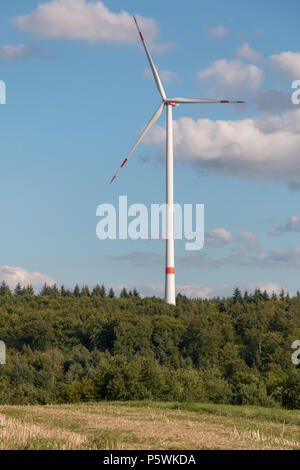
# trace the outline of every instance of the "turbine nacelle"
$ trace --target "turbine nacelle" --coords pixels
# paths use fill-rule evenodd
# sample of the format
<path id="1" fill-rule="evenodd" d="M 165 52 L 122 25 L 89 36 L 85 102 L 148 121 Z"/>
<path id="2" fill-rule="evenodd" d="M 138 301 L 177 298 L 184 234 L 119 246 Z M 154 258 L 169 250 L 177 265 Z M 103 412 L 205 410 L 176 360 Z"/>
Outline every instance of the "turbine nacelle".
<path id="1" fill-rule="evenodd" d="M 176 103 L 171 100 L 167 100 L 166 99 L 165 104 L 168 105 L 175 107 L 179 106 L 179 103 Z"/>

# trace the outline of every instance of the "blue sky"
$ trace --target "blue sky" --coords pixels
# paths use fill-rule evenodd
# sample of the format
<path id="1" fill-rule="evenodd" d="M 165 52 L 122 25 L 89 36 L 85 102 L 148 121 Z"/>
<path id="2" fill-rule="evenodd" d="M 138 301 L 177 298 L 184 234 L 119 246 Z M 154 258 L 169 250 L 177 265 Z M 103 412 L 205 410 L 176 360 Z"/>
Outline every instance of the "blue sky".
<path id="1" fill-rule="evenodd" d="M 223 105 L 185 105 L 174 109 L 175 153 L 175 201 L 181 203 L 204 203 L 206 242 L 201 252 L 185 252 L 183 241 L 176 241 L 176 282 L 187 295 L 227 294 L 233 287 L 277 289 L 281 286 L 294 292 L 299 288 L 300 248 L 299 190 L 300 184 L 300 106 L 291 105 L 292 82 L 300 78 L 299 19 L 300 6 L 298 1 L 207 2 L 190 0 L 185 8 L 177 1 L 137 1 L 89 2 L 82 0 L 58 0 L 41 2 L 14 0 L 1 5 L 0 34 L 0 78 L 7 84 L 7 105 L 0 105 L 2 161 L 0 179 L 2 242 L 0 277 L 11 282 L 32 282 L 37 286 L 49 278 L 69 286 L 78 284 L 135 285 L 144 293 L 161 293 L 164 280 L 164 241 L 99 241 L 96 236 L 96 207 L 102 203 L 117 204 L 119 195 L 127 195 L 129 203 L 162 203 L 165 196 L 165 169 L 161 158 L 163 145 L 164 113 L 153 130 L 128 163 L 115 184 L 109 185 L 109 181 L 160 102 L 154 82 L 147 74 L 148 65 L 132 20 L 127 14 L 138 14 L 156 66 L 168 80 L 164 84 L 168 96 L 246 99 L 247 106 Z"/>

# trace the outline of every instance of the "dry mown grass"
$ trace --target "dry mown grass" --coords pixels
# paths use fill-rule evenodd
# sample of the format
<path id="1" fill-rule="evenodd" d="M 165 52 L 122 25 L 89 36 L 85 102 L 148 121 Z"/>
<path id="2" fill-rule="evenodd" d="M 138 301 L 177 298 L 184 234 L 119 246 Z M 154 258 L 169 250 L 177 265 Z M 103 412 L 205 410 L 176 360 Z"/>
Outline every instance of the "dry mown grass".
<path id="1" fill-rule="evenodd" d="M 176 409 L 158 404 L 131 404 L 104 402 L 72 405 L 34 406 L 0 406 L 0 449 L 147 449 L 265 449 L 300 449 L 300 439 L 298 424 L 286 424 L 279 419 L 273 420 L 271 410 L 269 420 L 258 416 L 249 418 L 246 408 L 244 416 L 235 416 L 237 410 L 227 407 L 225 416 L 219 413 L 220 409 L 215 405 L 215 412 L 195 411 Z M 288 416 L 293 423 L 292 411 Z M 267 417 L 268 410 L 264 409 L 263 414 Z"/>

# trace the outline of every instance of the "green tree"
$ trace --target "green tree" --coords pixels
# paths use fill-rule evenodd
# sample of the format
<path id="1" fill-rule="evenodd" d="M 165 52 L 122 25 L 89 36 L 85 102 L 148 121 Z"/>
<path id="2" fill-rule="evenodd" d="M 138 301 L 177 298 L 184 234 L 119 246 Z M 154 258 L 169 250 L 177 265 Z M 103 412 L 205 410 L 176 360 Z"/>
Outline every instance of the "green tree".
<path id="1" fill-rule="evenodd" d="M 34 294 L 34 290 L 32 285 L 28 285 L 24 290 L 24 294 L 26 295 L 33 296 Z"/>
<path id="2" fill-rule="evenodd" d="M 240 288 L 235 288 L 233 295 L 233 302 L 235 303 L 240 302 L 238 303 L 242 303 L 242 295 L 240 290 L 238 289 Z"/>
<path id="3" fill-rule="evenodd" d="M 14 290 L 14 294 L 18 296 L 20 296 L 24 295 L 24 290 L 21 285 L 22 284 L 18 283 L 15 288 Z"/>
<path id="4" fill-rule="evenodd" d="M 87 285 L 86 285 L 82 287 L 81 292 L 81 296 L 84 297 L 90 297 L 90 293 L 89 289 Z"/>
<path id="5" fill-rule="evenodd" d="M 110 288 L 108 296 L 110 296 L 108 297 L 112 299 L 115 298 L 115 293 L 113 289 L 111 288 Z"/>
<path id="6" fill-rule="evenodd" d="M 12 294 L 10 289 L 8 285 L 7 285 L 5 281 L 3 281 L 0 287 L 0 296 L 11 296 L 11 294 Z"/>
<path id="7" fill-rule="evenodd" d="M 77 283 L 74 288 L 73 293 L 74 297 L 80 297 L 81 291 L 80 293 L 80 289 Z"/>
<path id="8" fill-rule="evenodd" d="M 126 288 L 125 287 L 121 290 L 120 297 L 121 298 L 128 298 L 129 296 L 129 295 Z"/>

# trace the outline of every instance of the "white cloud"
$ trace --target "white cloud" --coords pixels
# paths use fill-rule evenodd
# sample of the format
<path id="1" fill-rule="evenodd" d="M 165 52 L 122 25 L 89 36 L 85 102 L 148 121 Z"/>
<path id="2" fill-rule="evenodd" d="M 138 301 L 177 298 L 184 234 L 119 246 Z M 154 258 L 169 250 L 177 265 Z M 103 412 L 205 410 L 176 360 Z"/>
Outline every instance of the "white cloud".
<path id="1" fill-rule="evenodd" d="M 112 43 L 137 43 L 137 31 L 131 14 L 124 10 L 119 13 L 114 13 L 107 8 L 102 1 L 70 0 L 53 0 L 45 3 L 39 3 L 36 10 L 29 14 L 15 17 L 14 21 L 20 30 L 31 33 L 39 37 L 52 38 L 60 38 L 72 40 L 101 41 Z M 158 32 L 158 27 L 156 21 L 151 18 L 147 18 L 137 15 L 137 17 L 144 35 L 148 42 L 154 47 Z M 170 42 L 167 44 L 155 44 L 156 52 L 161 52 L 173 46 Z"/>
<path id="2" fill-rule="evenodd" d="M 249 255 L 246 251 L 237 250 L 237 253 L 230 254 L 227 256 L 216 258 L 209 257 L 205 252 L 196 252 L 193 254 L 189 254 L 181 255 L 176 257 L 176 264 L 181 265 L 189 269 L 196 268 L 215 269 L 226 266 L 251 267 L 251 266 L 266 269 L 276 270 L 283 269 L 299 269 L 300 265 L 300 246 L 293 246 L 295 247 L 283 248 L 278 248 L 267 251 L 262 251 Z M 252 250 L 246 250 L 250 252 Z"/>
<path id="3" fill-rule="evenodd" d="M 165 70 L 158 70 L 159 75 L 162 81 L 168 84 L 174 79 L 178 78 L 178 75 L 175 73 L 171 71 Z M 146 69 L 144 73 L 144 75 L 148 78 L 153 79 L 153 75 L 151 70 L 150 69 Z"/>
<path id="4" fill-rule="evenodd" d="M 222 297 L 231 297 L 237 285 L 229 284 L 224 284 L 220 286 L 213 287 L 202 285 L 176 285 L 176 292 L 191 298 L 210 298 L 219 296 Z M 142 296 L 153 296 L 164 297 L 164 288 L 163 284 L 153 284 L 129 283 L 127 284 L 115 284 L 108 286 L 108 288 L 112 287 L 118 296 L 121 291 L 124 286 L 128 291 L 136 288 Z M 268 282 L 255 283 L 251 283 L 239 285 L 240 290 L 243 292 L 247 290 L 249 292 L 254 292 L 255 289 L 259 289 L 262 291 L 266 290 L 270 294 L 273 292 L 279 294 L 282 288 L 280 284 L 267 281 Z"/>
<path id="5" fill-rule="evenodd" d="M 283 73 L 288 77 L 292 79 L 299 79 L 300 75 L 300 53 L 293 52 L 289 51 L 285 51 L 277 55 L 272 55 L 269 60 L 270 65 L 275 69 Z"/>
<path id="6" fill-rule="evenodd" d="M 247 60 L 251 62 L 262 62 L 263 58 L 261 54 L 250 47 L 248 43 L 245 43 L 241 46 L 240 46 L 237 52 L 237 56 Z"/>
<path id="7" fill-rule="evenodd" d="M 268 294 L 272 294 L 273 292 L 277 294 L 279 294 L 283 288 L 280 284 L 271 282 L 262 282 L 258 283 L 248 283 L 247 285 L 243 286 L 242 285 L 242 290 L 247 290 L 248 292 L 252 292 L 256 289 L 258 289 L 262 291 L 262 292 L 267 291 Z M 286 291 L 287 293 L 287 289 L 283 289 Z"/>
<path id="8" fill-rule="evenodd" d="M 296 247 L 284 248 L 277 248 L 273 250 L 267 252 L 263 252 L 256 256 L 252 261 L 255 264 L 261 266 L 265 268 L 272 268 L 276 269 L 283 268 L 300 268 L 300 246 L 294 246 Z"/>
<path id="9" fill-rule="evenodd" d="M 258 65 L 247 63 L 242 60 L 233 60 L 229 61 L 222 59 L 215 62 L 209 67 L 196 73 L 197 81 L 201 84 L 201 88 L 206 81 L 208 85 L 208 91 L 211 96 L 218 96 L 225 99 L 233 98 L 245 100 L 247 102 L 253 102 L 260 109 L 266 112 L 283 112 L 294 107 L 291 100 L 291 92 L 289 92 L 273 89 L 264 89 L 264 79 L 268 76 L 273 76 L 283 71 L 279 66 L 275 67 L 276 58 L 285 57 L 285 52 L 278 56 L 271 56 L 274 58 L 264 60 L 260 54 L 250 48 L 246 42 L 236 53 L 241 57 L 253 62 L 262 62 Z M 300 66 L 300 54 L 294 54 L 299 56 L 298 61 Z M 299 69 L 297 64 L 294 69 Z M 300 69 L 297 75 L 300 76 Z"/>
<path id="10" fill-rule="evenodd" d="M 246 234 L 243 240 L 241 234 L 236 239 L 232 241 L 231 252 L 223 257 L 213 257 L 208 254 L 210 250 L 203 250 L 196 252 L 176 256 L 175 263 L 189 269 L 216 269 L 227 266 L 250 267 L 256 267 L 266 269 L 295 269 L 300 267 L 300 246 L 296 246 L 287 248 L 277 248 L 267 251 L 261 251 L 260 245 L 255 235 L 250 232 L 240 232 Z M 114 256 L 113 259 L 127 263 L 138 268 L 143 268 L 150 265 L 163 265 L 163 256 L 155 253 L 145 252 L 132 252 L 125 255 Z M 226 243 L 217 239 L 212 246 L 218 246 L 225 245 Z"/>
<path id="11" fill-rule="evenodd" d="M 228 34 L 228 33 L 222 25 L 220 25 L 209 29 L 208 30 L 208 34 L 211 38 L 218 39 L 224 39 Z"/>
<path id="12" fill-rule="evenodd" d="M 223 228 L 217 228 L 208 232 L 205 236 L 205 245 L 214 246 L 221 246 L 227 244 L 228 244 L 234 241 L 234 238 L 232 234 L 227 230 Z"/>
<path id="13" fill-rule="evenodd" d="M 246 253 L 252 251 L 258 251 L 260 248 L 260 244 L 258 239 L 256 235 L 251 232 L 243 231 L 242 231 L 236 239 L 237 243 L 235 247 L 234 246 L 234 251 L 236 251 L 242 253 Z"/>
<path id="14" fill-rule="evenodd" d="M 245 243 L 253 244 L 257 243 L 258 240 L 256 235 L 251 232 L 243 231 L 245 232 L 240 232 L 240 239 Z"/>
<path id="15" fill-rule="evenodd" d="M 20 59 L 35 58 L 48 58 L 44 54 L 41 48 L 33 46 L 30 46 L 22 44 L 18 44 L 16 45 L 8 45 L 0 46 L 0 61 L 8 61 Z"/>
<path id="16" fill-rule="evenodd" d="M 227 176 L 237 176 L 254 180 L 278 181 L 287 183 L 291 187 L 296 188 L 300 186 L 300 109 L 295 109 L 287 112 L 280 116 L 266 114 L 262 116 L 233 121 L 202 119 L 195 121 L 190 118 L 183 117 L 174 122 L 174 150 L 175 158 L 188 164 L 199 171 L 205 169 L 210 172 Z M 144 142 L 164 146 L 165 129 L 156 125 L 154 130 Z"/>
<path id="17" fill-rule="evenodd" d="M 208 81 L 211 84 L 217 89 L 219 93 L 230 94 L 245 94 L 246 97 L 248 93 L 256 93 L 261 87 L 263 79 L 263 72 L 261 68 L 253 64 L 246 64 L 238 60 L 227 61 L 226 59 L 222 59 L 214 62 L 211 66 L 204 70 L 198 72 L 196 75 L 198 82 Z"/>
<path id="18" fill-rule="evenodd" d="M 134 288 L 136 288 L 140 295 L 144 297 L 146 296 L 149 297 L 156 296 L 160 297 L 164 297 L 164 287 L 162 284 L 158 284 L 152 283 L 154 284 L 132 283 L 126 283 L 124 284 L 112 284 L 107 286 L 107 291 L 112 287 L 117 296 L 118 295 L 119 295 L 121 291 L 124 287 L 129 291 L 133 291 Z"/>
<path id="19" fill-rule="evenodd" d="M 275 227 L 270 228 L 268 232 L 270 236 L 271 234 L 272 236 L 276 235 L 279 235 L 285 232 L 290 232 L 294 231 L 295 232 L 299 232 L 300 230 L 300 218 L 297 216 L 291 216 L 288 220 L 285 225 L 279 225 Z"/>
<path id="20" fill-rule="evenodd" d="M 25 286 L 32 285 L 35 290 L 41 289 L 44 284 L 52 285 L 56 282 L 50 277 L 46 275 L 42 274 L 38 272 L 30 272 L 22 268 L 18 267 L 4 266 L 0 266 L 0 282 L 4 281 L 8 284 L 10 288 L 14 288 L 19 282 L 22 287 Z"/>
<path id="21" fill-rule="evenodd" d="M 231 297 L 235 288 L 238 286 L 242 293 L 246 291 L 254 293 L 255 289 L 260 289 L 262 292 L 266 290 L 268 294 L 272 294 L 274 292 L 278 295 L 283 287 L 279 284 L 268 281 L 267 282 L 255 283 L 253 282 L 245 284 L 224 284 L 220 286 L 214 287 L 203 286 L 195 285 L 189 285 L 177 286 L 177 291 L 184 295 L 188 297 L 212 298 L 213 297 Z"/>

